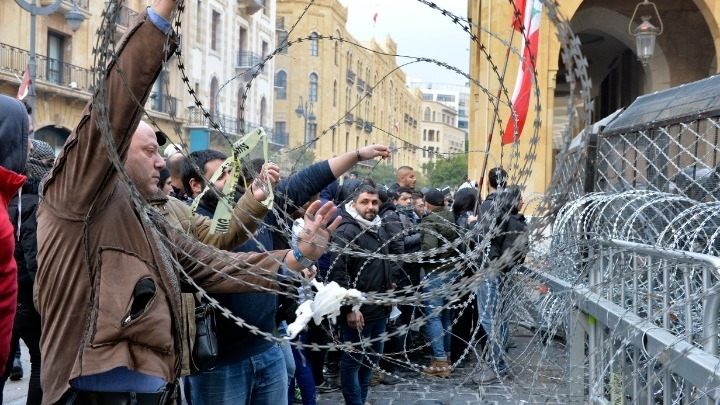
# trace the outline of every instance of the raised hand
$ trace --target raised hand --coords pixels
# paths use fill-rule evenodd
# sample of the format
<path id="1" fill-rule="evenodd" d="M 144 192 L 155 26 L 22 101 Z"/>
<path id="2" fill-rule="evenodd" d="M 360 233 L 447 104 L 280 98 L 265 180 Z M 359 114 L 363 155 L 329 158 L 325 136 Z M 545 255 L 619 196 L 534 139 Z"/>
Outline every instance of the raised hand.
<path id="1" fill-rule="evenodd" d="M 252 185 L 252 191 L 254 198 L 258 201 L 264 201 L 268 194 L 267 183 L 269 181 L 271 187 L 274 187 L 278 181 L 280 176 L 280 171 L 279 166 L 269 161 L 268 163 L 264 164 L 260 172 L 253 182 Z"/>
<path id="2" fill-rule="evenodd" d="M 331 232 L 335 230 L 339 225 L 341 221 L 341 217 L 337 217 L 334 221 L 329 222 L 329 218 L 333 218 L 338 209 L 332 202 L 328 202 L 323 205 L 319 200 L 312 203 L 306 210 L 304 220 L 304 229 L 300 232 L 298 242 L 298 248 L 302 254 L 312 260 L 317 260 L 325 251 Z"/>
<path id="3" fill-rule="evenodd" d="M 359 149 L 357 151 L 360 157 L 363 161 L 371 159 L 378 157 L 385 159 L 391 156 L 391 150 L 387 146 L 381 145 L 370 145 Z"/>

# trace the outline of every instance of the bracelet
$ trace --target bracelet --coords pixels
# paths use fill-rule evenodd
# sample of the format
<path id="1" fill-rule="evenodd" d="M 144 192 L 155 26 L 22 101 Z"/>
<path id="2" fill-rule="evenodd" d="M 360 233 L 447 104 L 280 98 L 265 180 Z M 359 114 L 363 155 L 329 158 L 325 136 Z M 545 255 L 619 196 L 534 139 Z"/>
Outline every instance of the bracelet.
<path id="1" fill-rule="evenodd" d="M 358 162 L 362 161 L 362 158 L 360 154 L 359 149 L 356 149 L 356 155 Z"/>

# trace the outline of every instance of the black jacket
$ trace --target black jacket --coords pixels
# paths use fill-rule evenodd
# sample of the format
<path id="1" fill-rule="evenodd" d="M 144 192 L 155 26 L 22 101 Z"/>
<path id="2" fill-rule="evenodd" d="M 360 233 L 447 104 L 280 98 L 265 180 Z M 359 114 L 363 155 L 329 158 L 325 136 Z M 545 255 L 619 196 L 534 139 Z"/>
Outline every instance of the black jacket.
<path id="1" fill-rule="evenodd" d="M 486 265 L 502 256 L 504 252 L 510 250 L 514 245 L 518 245 L 508 263 L 500 269 L 503 273 L 507 272 L 515 265 L 523 262 L 528 251 L 527 224 L 524 215 L 519 213 L 512 200 L 506 196 L 501 200 L 496 193 L 491 193 L 480 207 L 480 225 L 484 231 L 478 236 L 482 238 L 489 233 L 493 221 L 498 229 L 496 236 L 492 239 L 486 251 L 487 259 Z"/>
<path id="2" fill-rule="evenodd" d="M 38 193 L 39 179 L 29 178 L 22 189 L 22 197 L 16 196 L 11 200 L 8 208 L 10 220 L 17 234 L 19 207 L 21 205 L 20 220 L 21 224 L 19 238 L 16 242 L 14 256 L 17 263 L 18 279 L 18 303 L 34 308 L 33 299 L 33 285 L 37 269 L 37 224 L 36 213 L 39 200 Z"/>
<path id="3" fill-rule="evenodd" d="M 337 282 L 343 288 L 354 288 L 362 292 L 386 292 L 391 289 L 391 285 L 398 270 L 396 265 L 388 260 L 371 257 L 363 253 L 375 253 L 388 254 L 389 250 L 387 242 L 388 237 L 381 225 L 376 232 L 364 230 L 351 215 L 343 211 L 341 224 L 337 229 L 333 238 L 333 242 L 338 244 L 340 248 L 348 247 L 353 250 L 353 255 L 333 253 L 331 266 L 328 275 L 328 280 Z M 391 307 L 383 305 L 367 304 L 361 306 L 360 310 L 365 320 L 373 320 L 388 317 Z M 343 317 L 341 321 L 345 322 L 345 315 L 351 311 L 351 306 L 342 306 L 341 311 Z"/>
<path id="4" fill-rule="evenodd" d="M 391 239 L 389 245 L 389 252 L 392 254 L 404 254 L 404 246 L 403 225 L 394 205 L 391 201 L 388 200 L 380 205 L 379 214 L 382 219 L 382 227 Z"/>

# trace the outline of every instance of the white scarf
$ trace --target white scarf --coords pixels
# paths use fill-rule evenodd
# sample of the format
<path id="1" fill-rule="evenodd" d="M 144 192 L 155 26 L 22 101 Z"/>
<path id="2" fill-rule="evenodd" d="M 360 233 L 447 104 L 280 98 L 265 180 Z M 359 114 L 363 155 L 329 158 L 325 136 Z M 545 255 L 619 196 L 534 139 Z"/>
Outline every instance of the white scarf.
<path id="1" fill-rule="evenodd" d="M 363 229 L 373 232 L 377 232 L 381 224 L 381 218 L 379 214 L 371 221 L 364 219 L 355 209 L 352 205 L 352 202 L 347 202 L 345 206 L 346 211 L 350 216 L 354 218 Z"/>

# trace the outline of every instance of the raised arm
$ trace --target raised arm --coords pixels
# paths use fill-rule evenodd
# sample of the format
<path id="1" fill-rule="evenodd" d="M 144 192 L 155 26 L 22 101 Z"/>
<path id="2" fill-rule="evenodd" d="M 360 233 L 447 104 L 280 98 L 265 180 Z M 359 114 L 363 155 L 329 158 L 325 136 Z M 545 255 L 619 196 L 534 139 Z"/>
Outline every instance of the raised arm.
<path id="1" fill-rule="evenodd" d="M 102 139 L 101 125 L 108 123 L 114 148 L 122 163 L 125 159 L 134 132 L 142 115 L 144 105 L 165 59 L 172 55 L 178 44 L 173 37 L 169 39 L 163 29 L 170 29 L 166 20 L 177 4 L 171 0 L 159 0 L 152 7 L 152 11 L 147 10 L 141 13 L 117 46 L 115 54 L 108 58 L 103 87 L 97 91 L 85 107 L 80 122 L 67 140 L 57 159 L 56 163 L 43 187 L 45 200 L 59 210 L 84 216 L 94 204 L 101 204 L 110 194 L 115 180 L 116 168 L 112 165 L 107 148 Z M 165 43 L 169 43 L 168 51 L 163 50 Z M 104 97 L 99 97 L 100 90 L 104 91 Z M 140 40 L 131 40 L 137 35 Z"/>

